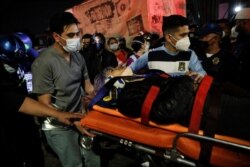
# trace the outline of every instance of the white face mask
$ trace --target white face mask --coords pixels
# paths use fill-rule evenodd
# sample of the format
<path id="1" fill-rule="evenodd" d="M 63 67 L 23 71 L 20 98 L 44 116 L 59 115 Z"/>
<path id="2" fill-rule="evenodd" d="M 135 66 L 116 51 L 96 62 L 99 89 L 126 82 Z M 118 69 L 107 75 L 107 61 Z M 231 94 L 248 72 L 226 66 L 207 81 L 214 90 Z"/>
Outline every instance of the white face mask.
<path id="1" fill-rule="evenodd" d="M 109 46 L 112 51 L 116 51 L 118 49 L 119 45 L 118 43 L 113 43 L 115 44 L 112 44 Z"/>
<path id="2" fill-rule="evenodd" d="M 180 39 L 180 40 L 175 39 L 171 34 L 171 36 L 177 41 L 174 47 L 178 50 L 181 51 L 188 51 L 190 45 L 190 41 L 188 36 Z"/>
<path id="3" fill-rule="evenodd" d="M 79 50 L 80 50 L 81 46 L 80 42 L 80 38 L 74 38 L 70 39 L 66 39 L 66 46 L 62 46 L 65 51 L 68 52 L 75 52 Z M 62 36 L 61 38 L 63 39 Z"/>
<path id="4" fill-rule="evenodd" d="M 213 54 L 207 53 L 206 52 L 206 57 L 209 58 L 213 56 Z"/>

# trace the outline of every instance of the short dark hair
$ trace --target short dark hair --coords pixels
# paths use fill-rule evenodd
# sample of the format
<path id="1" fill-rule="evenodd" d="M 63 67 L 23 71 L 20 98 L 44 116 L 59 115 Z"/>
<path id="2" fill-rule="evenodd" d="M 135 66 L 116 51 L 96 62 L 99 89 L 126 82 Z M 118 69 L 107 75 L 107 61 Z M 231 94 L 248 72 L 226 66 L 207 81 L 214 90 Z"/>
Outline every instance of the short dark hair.
<path id="1" fill-rule="evenodd" d="M 110 44 L 111 40 L 116 40 L 118 42 L 117 38 L 113 37 L 110 37 L 107 42 L 108 46 Z"/>
<path id="2" fill-rule="evenodd" d="M 89 39 L 90 38 L 91 40 L 92 36 L 92 35 L 88 33 L 84 34 L 84 36 L 83 34 L 82 39 Z"/>
<path id="3" fill-rule="evenodd" d="M 59 12 L 61 13 L 57 13 L 52 17 L 50 21 L 50 25 L 49 28 L 51 32 L 55 32 L 59 34 L 60 36 L 63 33 L 65 25 L 66 26 L 68 26 L 72 24 L 79 24 L 79 22 L 74 16 L 74 15 L 68 12 Z"/>
<path id="4" fill-rule="evenodd" d="M 162 30 L 163 34 L 170 33 L 168 32 L 173 31 L 179 27 L 187 25 L 188 26 L 189 24 L 188 19 L 180 15 L 172 15 L 165 17 L 164 15 L 163 18 Z"/>
<path id="5" fill-rule="evenodd" d="M 118 39 L 119 43 L 125 43 L 126 45 L 126 39 L 124 37 L 120 36 Z"/>

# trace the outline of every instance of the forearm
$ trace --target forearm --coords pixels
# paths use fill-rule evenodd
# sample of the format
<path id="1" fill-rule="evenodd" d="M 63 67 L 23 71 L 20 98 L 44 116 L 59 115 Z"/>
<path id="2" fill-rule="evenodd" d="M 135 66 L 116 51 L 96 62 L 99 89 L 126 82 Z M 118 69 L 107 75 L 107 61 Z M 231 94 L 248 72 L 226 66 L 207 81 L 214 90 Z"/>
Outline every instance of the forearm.
<path id="1" fill-rule="evenodd" d="M 84 83 L 85 87 L 86 88 L 84 88 L 87 94 L 92 95 L 94 94 L 94 88 L 89 79 L 87 80 L 85 80 L 85 85 Z"/>
<path id="2" fill-rule="evenodd" d="M 133 72 L 134 73 L 138 72 L 140 70 L 146 67 L 148 62 L 148 53 L 146 53 L 143 55 L 129 66 Z"/>
<path id="3" fill-rule="evenodd" d="M 20 112 L 31 115 L 35 116 L 44 117 L 57 117 L 59 113 L 59 111 L 54 110 L 54 109 L 47 106 L 43 104 L 28 97 L 26 97 L 23 103 L 19 109 Z"/>
<path id="4" fill-rule="evenodd" d="M 121 76 L 132 76 L 133 74 L 133 72 L 131 68 L 129 67 L 128 67 L 122 72 Z"/>
<path id="5" fill-rule="evenodd" d="M 194 53 L 196 52 L 192 52 L 191 58 L 190 61 L 190 67 L 193 72 L 197 72 L 199 75 L 204 76 L 206 75 L 206 72 L 203 68 L 196 54 Z"/>
<path id="6" fill-rule="evenodd" d="M 42 117 L 51 117 L 55 118 L 59 121 L 67 125 L 72 125 L 73 121 L 74 123 L 76 119 L 78 123 L 80 118 L 81 119 L 83 116 L 83 115 L 78 113 L 77 115 L 76 113 L 64 112 L 58 111 L 49 106 L 46 105 L 32 99 L 28 97 L 27 96 L 19 109 L 19 111 L 25 114 Z"/>

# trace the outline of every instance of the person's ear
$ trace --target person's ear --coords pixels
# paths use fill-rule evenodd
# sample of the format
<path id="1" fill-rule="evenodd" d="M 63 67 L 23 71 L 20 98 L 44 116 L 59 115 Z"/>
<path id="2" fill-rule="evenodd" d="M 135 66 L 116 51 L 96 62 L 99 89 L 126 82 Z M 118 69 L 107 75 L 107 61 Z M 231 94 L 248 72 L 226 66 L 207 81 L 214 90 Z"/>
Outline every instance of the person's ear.
<path id="1" fill-rule="evenodd" d="M 168 43 L 173 43 L 171 39 L 171 35 L 169 34 L 165 34 L 164 33 L 165 39 Z"/>
<path id="2" fill-rule="evenodd" d="M 60 41 L 60 37 L 59 34 L 58 34 L 54 32 L 53 31 L 52 35 L 55 41 L 58 42 Z"/>
<path id="3" fill-rule="evenodd" d="M 216 36 L 216 41 L 220 42 L 221 38 L 220 36 Z"/>

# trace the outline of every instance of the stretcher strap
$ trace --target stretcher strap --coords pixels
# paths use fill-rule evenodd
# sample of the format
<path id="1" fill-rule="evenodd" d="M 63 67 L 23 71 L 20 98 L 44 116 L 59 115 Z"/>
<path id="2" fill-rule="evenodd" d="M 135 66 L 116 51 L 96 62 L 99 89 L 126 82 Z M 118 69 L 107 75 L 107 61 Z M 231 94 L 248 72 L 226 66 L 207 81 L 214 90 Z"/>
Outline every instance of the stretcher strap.
<path id="1" fill-rule="evenodd" d="M 208 92 L 211 86 L 213 79 L 211 76 L 206 75 L 201 82 L 197 91 L 195 98 L 193 107 L 192 112 L 191 118 L 189 126 L 189 132 L 194 133 L 198 133 L 199 129 L 200 129 L 200 125 L 202 113 L 206 98 Z"/>
<path id="2" fill-rule="evenodd" d="M 112 88 L 115 82 L 119 80 L 120 79 L 133 78 L 137 79 L 135 78 L 142 78 L 142 76 L 121 76 L 119 77 L 115 77 L 111 79 L 99 90 L 95 96 L 91 101 L 88 106 L 88 109 L 90 109 L 105 96 L 108 94 L 108 93 Z"/>
<path id="3" fill-rule="evenodd" d="M 206 114 L 206 118 L 204 121 L 204 127 L 203 131 L 205 136 L 211 137 L 214 138 L 216 130 L 217 124 L 221 110 L 221 94 L 218 87 L 212 87 L 209 92 L 210 97 L 206 100 L 205 110 L 206 109 L 207 111 L 202 111 L 208 113 Z M 210 163 L 210 161 L 212 153 L 213 145 L 215 145 L 211 142 L 201 142 L 201 149 L 199 157 L 199 159 L 201 162 Z"/>
<path id="4" fill-rule="evenodd" d="M 96 104 L 105 96 L 106 96 L 111 89 L 114 85 L 114 83 L 120 79 L 133 79 L 144 78 L 148 78 L 154 76 L 160 75 L 162 77 L 167 78 L 170 76 L 167 74 L 161 74 L 163 73 L 157 70 L 153 71 L 153 69 L 150 73 L 142 75 L 132 76 L 118 76 L 111 79 L 99 90 L 95 96 L 91 101 L 88 106 L 88 109 L 90 109 Z"/>
<path id="5" fill-rule="evenodd" d="M 170 77 L 168 74 L 164 73 L 160 74 L 160 78 L 161 77 L 166 79 Z"/>
<path id="6" fill-rule="evenodd" d="M 144 101 L 141 112 L 141 123 L 145 125 L 148 125 L 149 121 L 149 117 L 153 102 L 154 102 L 160 90 L 160 88 L 156 86 L 151 86 L 151 87 Z"/>

